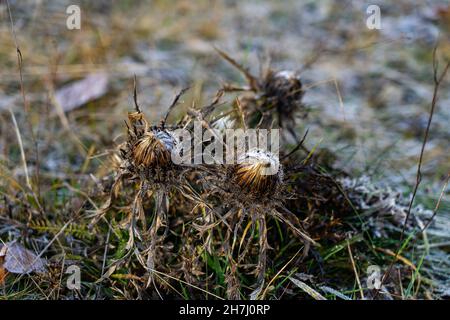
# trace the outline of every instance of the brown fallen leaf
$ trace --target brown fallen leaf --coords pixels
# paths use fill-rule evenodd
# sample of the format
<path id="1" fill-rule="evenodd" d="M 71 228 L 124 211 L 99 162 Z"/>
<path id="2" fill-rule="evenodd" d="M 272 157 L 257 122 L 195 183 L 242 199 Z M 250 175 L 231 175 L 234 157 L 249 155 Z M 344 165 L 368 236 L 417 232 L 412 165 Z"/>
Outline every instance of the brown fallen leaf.
<path id="1" fill-rule="evenodd" d="M 7 275 L 7 271 L 4 268 L 0 268 L 0 285 L 3 285 L 5 281 Z"/>
<path id="2" fill-rule="evenodd" d="M 6 271 L 10 273 L 23 274 L 27 274 L 33 272 L 45 273 L 47 271 L 46 267 L 46 263 L 44 259 L 40 258 L 35 254 L 31 251 L 25 248 L 20 244 L 16 242 L 10 242 L 3 246 L 0 251 L 4 253 L 2 258 L 3 260 L 1 267 Z"/>
<path id="3" fill-rule="evenodd" d="M 2 246 L 0 250 L 0 284 L 1 286 L 4 282 L 8 273 L 4 267 L 4 263 L 5 257 L 7 251 L 7 247 L 6 246 Z"/>
<path id="4" fill-rule="evenodd" d="M 68 112 L 82 106 L 88 102 L 99 98 L 107 92 L 108 86 L 108 78 L 106 74 L 102 73 L 98 73 L 87 76 L 83 79 L 66 85 L 56 91 L 55 96 L 56 101 L 65 112 Z"/>

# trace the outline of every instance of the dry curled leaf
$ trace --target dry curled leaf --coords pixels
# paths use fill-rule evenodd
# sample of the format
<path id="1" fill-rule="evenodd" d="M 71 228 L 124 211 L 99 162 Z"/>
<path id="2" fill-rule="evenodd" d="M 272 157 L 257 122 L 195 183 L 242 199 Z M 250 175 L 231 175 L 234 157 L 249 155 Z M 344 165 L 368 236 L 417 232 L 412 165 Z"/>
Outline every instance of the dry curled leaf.
<path id="1" fill-rule="evenodd" d="M 4 246 L 0 249 L 0 253 L 4 253 L 3 258 L 2 256 L 3 261 L 0 265 L 0 269 L 11 273 L 22 274 L 27 274 L 33 272 L 37 272 L 42 273 L 46 272 L 46 264 L 44 259 L 38 257 L 31 251 L 25 248 L 20 244 L 16 242 L 9 242 Z M 0 275 L 1 277 L 1 270 Z"/>
<path id="2" fill-rule="evenodd" d="M 67 112 L 80 107 L 90 101 L 100 98 L 107 92 L 108 84 L 108 78 L 106 74 L 100 73 L 90 75 L 83 79 L 67 85 L 58 90 L 55 95 L 55 98 L 57 102 L 65 112 Z"/>

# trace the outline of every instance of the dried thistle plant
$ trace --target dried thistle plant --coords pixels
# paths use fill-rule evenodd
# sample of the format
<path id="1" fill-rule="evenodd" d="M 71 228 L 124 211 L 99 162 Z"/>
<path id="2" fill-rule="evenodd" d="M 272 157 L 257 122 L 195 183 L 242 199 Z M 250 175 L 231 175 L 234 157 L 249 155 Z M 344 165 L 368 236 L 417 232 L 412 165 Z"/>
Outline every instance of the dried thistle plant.
<path id="1" fill-rule="evenodd" d="M 186 197 L 191 200 L 195 198 L 195 192 L 191 187 L 187 177 L 193 167 L 176 164 L 171 160 L 171 154 L 177 147 L 179 143 L 171 128 L 166 126 L 166 121 L 168 114 L 177 103 L 180 97 L 186 89 L 184 89 L 176 97 L 163 120 L 156 126 L 151 126 L 138 106 L 135 93 L 135 103 L 136 111 L 128 114 L 127 133 L 127 141 L 119 146 L 118 150 L 112 157 L 112 163 L 118 169 L 108 199 L 104 204 L 95 214 L 92 224 L 97 222 L 105 216 L 127 184 L 127 189 L 131 183 L 130 189 L 135 190 L 132 202 L 126 209 L 127 216 L 120 224 L 128 229 L 129 237 L 126 247 L 127 254 L 121 259 L 112 264 L 109 273 L 113 272 L 119 263 L 124 261 L 131 253 L 135 253 L 139 261 L 149 273 L 149 282 L 152 276 L 156 264 L 158 247 L 163 246 L 163 242 L 169 231 L 169 219 L 168 219 L 170 200 L 174 195 Z M 148 212 L 143 205 L 147 203 L 153 203 L 153 214 L 150 227 L 147 228 L 147 218 Z"/>
<path id="2" fill-rule="evenodd" d="M 253 242 L 256 237 L 258 250 L 256 253 L 259 259 L 250 273 L 257 275 L 255 287 L 250 296 L 253 299 L 257 299 L 263 289 L 267 261 L 267 252 L 269 248 L 267 232 L 267 218 L 273 218 L 286 225 L 304 244 L 304 254 L 306 255 L 310 244 L 316 244 L 314 240 L 310 238 L 304 230 L 299 219 L 285 207 L 284 202 L 289 195 L 285 187 L 283 168 L 277 156 L 267 151 L 257 149 L 253 149 L 239 157 L 237 164 L 211 167 L 207 169 L 208 173 L 204 178 L 204 187 L 207 192 L 211 202 L 218 203 L 216 210 L 222 214 L 221 221 L 195 226 L 200 230 L 205 231 L 215 227 L 222 221 L 226 226 L 226 232 L 225 239 L 220 243 L 221 249 L 227 258 L 228 263 L 227 272 L 227 294 L 229 299 L 240 299 L 237 271 L 246 265 L 246 259 L 253 256 Z"/>
<path id="3" fill-rule="evenodd" d="M 121 224 L 128 229 L 129 237 L 126 247 L 127 253 L 123 258 L 112 264 L 108 275 L 133 252 L 148 274 L 147 286 L 153 278 L 155 265 L 174 277 L 182 277 L 197 287 L 203 287 L 204 283 L 200 279 L 209 277 L 205 267 L 206 261 L 200 256 L 205 252 L 224 255 L 227 262 L 225 274 L 228 298 L 237 299 L 242 298 L 240 275 L 251 275 L 256 278 L 250 297 L 256 299 L 261 296 L 265 283 L 269 245 L 268 234 L 268 222 L 277 221 L 288 228 L 303 245 L 303 257 L 307 256 L 310 246 L 317 244 L 304 228 L 302 221 L 288 207 L 288 202 L 298 194 L 297 181 L 291 178 L 299 169 L 283 165 L 277 155 L 261 149 L 252 149 L 240 156 L 235 164 L 195 165 L 191 166 L 172 163 L 171 153 L 181 144 L 173 133 L 174 128 L 166 126 L 167 114 L 158 126 L 151 126 L 136 103 L 136 111 L 128 114 L 127 139 L 111 157 L 111 164 L 117 170 L 109 198 L 96 214 L 94 222 L 104 217 L 121 195 L 127 193 L 130 205 L 124 210 L 126 217 Z M 200 110 L 191 109 L 178 126 L 190 130 L 195 119 L 202 124 L 202 130 L 210 130 L 219 124 L 221 120 L 229 121 L 232 128 L 237 124 L 222 114 L 215 118 L 212 125 L 207 119 L 220 104 L 224 91 L 220 90 L 211 104 Z M 177 250 L 178 254 L 170 256 L 171 246 L 165 241 L 169 231 L 169 214 L 172 221 L 181 219 L 185 222 L 177 223 Z M 176 203 L 178 208 L 169 211 L 169 203 Z M 180 97 L 180 92 L 169 109 L 168 114 Z M 295 150 L 302 146 L 305 136 Z M 191 203 L 192 207 L 185 205 L 186 200 Z M 152 221 L 147 229 L 147 221 Z"/>
<path id="4" fill-rule="evenodd" d="M 245 92 L 250 93 L 238 97 L 239 109 L 242 109 L 247 120 L 248 127 L 271 128 L 275 127 L 284 128 L 295 137 L 295 118 L 299 116 L 304 118 L 307 114 L 307 109 L 302 100 L 304 92 L 300 78 L 297 72 L 288 70 L 278 71 L 267 68 L 259 78 L 253 75 L 239 63 L 224 52 L 216 48 L 217 52 L 227 61 L 239 70 L 245 77 L 248 83 L 247 86 L 243 87 L 232 85 L 225 85 L 223 89 L 226 92 Z"/>

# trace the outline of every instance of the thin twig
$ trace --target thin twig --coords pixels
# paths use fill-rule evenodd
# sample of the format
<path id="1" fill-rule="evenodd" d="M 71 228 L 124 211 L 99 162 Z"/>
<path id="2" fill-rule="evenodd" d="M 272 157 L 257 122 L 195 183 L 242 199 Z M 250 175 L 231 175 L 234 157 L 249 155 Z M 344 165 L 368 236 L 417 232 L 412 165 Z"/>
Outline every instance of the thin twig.
<path id="1" fill-rule="evenodd" d="M 218 54 L 241 72 L 242 72 L 249 83 L 252 90 L 257 90 L 258 88 L 258 82 L 256 78 L 250 73 L 248 69 L 242 66 L 242 65 L 232 58 L 226 53 L 218 48 L 214 46 L 213 48 L 215 49 Z"/>
<path id="2" fill-rule="evenodd" d="M 437 51 L 438 45 L 437 43 L 433 50 L 433 79 L 434 85 L 433 94 L 429 116 L 422 145 L 417 167 L 416 180 L 413 192 L 408 208 L 401 232 L 399 241 L 397 247 L 396 253 L 388 269 L 382 276 L 380 289 L 386 279 L 388 274 L 390 274 L 393 267 L 398 258 L 398 256 L 402 248 L 402 243 L 406 229 L 407 225 L 418 189 L 422 180 L 422 170 L 423 158 L 427 142 L 428 142 L 429 133 L 431 125 L 437 102 L 439 89 L 442 83 L 442 82 L 448 71 L 450 66 L 450 61 L 447 62 L 441 74 L 438 77 L 438 68 Z M 380 291 L 378 289 L 374 297 L 375 299 Z"/>
<path id="3" fill-rule="evenodd" d="M 428 141 L 429 133 L 437 101 L 439 88 L 450 66 L 450 62 L 447 63 L 443 71 L 438 78 L 437 73 L 438 64 L 436 56 L 437 46 L 434 47 L 433 54 L 433 71 L 434 87 L 433 96 L 431 104 L 431 108 L 425 133 L 424 138 L 422 145 L 418 163 L 416 178 L 416 182 L 414 188 L 412 197 L 408 207 L 407 214 L 403 225 L 401 234 L 400 239 L 400 243 L 403 239 L 404 235 L 413 204 L 420 184 L 422 180 L 422 172 L 423 158 L 425 150 L 426 145 Z"/>
<path id="4" fill-rule="evenodd" d="M 291 156 L 292 155 L 302 147 L 305 140 L 309 131 L 309 129 L 308 127 L 304 135 L 301 140 L 293 150 L 286 155 L 281 158 L 281 160 L 283 160 Z"/>
<path id="5" fill-rule="evenodd" d="M 187 88 L 183 88 L 175 97 L 172 103 L 169 107 L 162 121 L 161 125 L 164 126 L 167 121 L 168 117 L 173 109 L 177 104 L 180 98 L 186 91 L 190 89 L 190 87 L 185 87 Z"/>
<path id="6" fill-rule="evenodd" d="M 141 110 L 138 104 L 137 97 L 137 80 L 136 75 L 134 75 L 133 90 L 133 97 L 135 108 L 137 112 L 141 113 Z"/>

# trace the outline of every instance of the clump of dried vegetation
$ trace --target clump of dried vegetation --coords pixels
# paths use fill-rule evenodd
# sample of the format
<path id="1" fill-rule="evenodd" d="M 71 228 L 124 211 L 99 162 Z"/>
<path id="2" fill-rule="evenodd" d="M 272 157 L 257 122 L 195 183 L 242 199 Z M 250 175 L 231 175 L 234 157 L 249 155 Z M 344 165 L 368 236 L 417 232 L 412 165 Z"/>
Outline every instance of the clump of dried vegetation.
<path id="1" fill-rule="evenodd" d="M 13 111 L 10 116 L 18 146 L 14 151 L 23 162 L 23 180 L 9 169 L 7 163 L 0 162 L 1 175 L 0 186 L 0 299 L 42 298 L 57 299 L 281 299 L 285 298 L 318 299 L 390 299 L 435 298 L 447 295 L 444 283 L 450 266 L 426 261 L 425 256 L 430 248 L 425 230 L 434 221 L 442 195 L 433 211 L 414 205 L 415 191 L 412 201 L 399 192 L 373 183 L 369 177 L 354 177 L 332 164 L 335 155 L 315 148 L 307 149 L 308 131 L 299 139 L 298 123 L 307 123 L 308 108 L 303 100 L 305 91 L 297 71 L 266 69 L 258 78 L 228 54 L 216 48 L 220 55 L 243 74 L 247 82 L 245 86 L 228 84 L 220 88 L 210 104 L 203 107 L 189 107 L 169 119 L 187 90 L 178 93 L 159 123 L 153 124 L 146 115 L 148 108 L 139 107 L 135 81 L 134 103 L 123 126 L 125 135 L 117 146 L 107 152 L 108 160 L 96 168 L 98 174 L 89 176 L 89 182 L 75 177 L 60 180 L 46 190 L 38 190 L 38 179 L 53 181 L 27 169 L 21 135 Z M 260 149 L 249 149 L 236 164 L 215 164 L 181 165 L 173 162 L 171 156 L 180 143 L 172 133 L 177 127 L 193 131 L 193 121 L 201 121 L 203 132 L 216 128 L 279 128 L 290 137 L 282 140 L 279 156 Z M 68 289 L 66 269 L 71 265 L 79 266 L 82 278 L 81 288 Z M 366 271 L 372 264 L 382 267 L 380 288 L 369 287 L 373 279 Z M 435 65 L 435 89 L 425 145 L 439 87 L 448 67 L 439 76 Z M 93 158 L 94 150 L 83 150 L 87 159 Z M 433 259 L 449 257 L 443 249 Z M 82 174 L 90 163 L 80 163 Z M 420 161 L 416 189 L 420 183 Z M 275 167 L 275 174 L 266 173 Z M 444 227 L 449 221 L 439 221 Z"/>
<path id="2" fill-rule="evenodd" d="M 370 184 L 370 180 L 355 180 L 330 166 L 328 162 L 303 146 L 307 134 L 294 148 L 281 145 L 281 158 L 267 151 L 253 148 L 243 155 L 236 164 L 180 165 L 173 162 L 171 156 L 180 143 L 171 132 L 180 127 L 192 129 L 192 122 L 201 119 L 204 130 L 209 130 L 223 118 L 245 119 L 231 122 L 246 127 L 272 127 L 276 118 L 281 129 L 286 124 L 285 117 L 294 122 L 298 118 L 303 119 L 301 82 L 289 72 L 277 73 L 270 71 L 261 81 L 246 73 L 251 84 L 252 96 L 235 97 L 238 106 L 221 102 L 230 85 L 220 90 L 211 104 L 198 110 L 192 108 L 174 125 L 169 125 L 166 120 L 185 90 L 176 96 L 167 113 L 158 125 L 151 125 L 138 104 L 135 87 L 135 110 L 129 113 L 126 125 L 126 140 L 111 151 L 109 163 L 111 173 L 87 199 L 79 208 L 80 213 L 62 226 L 59 220 L 47 218 L 39 222 L 39 205 L 24 207 L 30 216 L 23 222 L 14 202 L 26 196 L 27 192 L 15 194 L 16 200 L 4 196 L 4 205 L 10 213 L 2 218 L 4 225 L 19 224 L 14 230 L 36 233 L 22 238 L 41 245 L 46 243 L 46 235 L 54 233 L 53 241 L 64 233 L 68 236 L 84 270 L 89 270 L 85 276 L 81 290 L 70 292 L 51 277 L 68 264 L 67 257 L 55 255 L 45 268 L 42 259 L 23 247 L 18 248 L 12 243 L 2 245 L 1 280 L 4 287 L 29 286 L 27 282 L 21 284 L 21 278 L 8 280 L 8 274 L 39 274 L 30 281 L 38 282 L 41 291 L 65 296 L 106 298 L 110 297 L 139 298 L 166 297 L 202 298 L 211 297 L 232 299 L 281 297 L 294 292 L 287 284 L 292 283 L 314 298 L 325 298 L 315 290 L 346 299 L 353 292 L 357 292 L 361 298 L 394 298 L 411 268 L 414 273 L 409 290 L 413 290 L 418 267 L 379 240 L 398 236 L 402 223 L 407 222 L 408 231 L 421 226 L 424 210 L 414 208 L 414 220 L 405 221 L 408 209 L 395 193 L 378 189 Z M 354 261 L 355 256 L 369 256 L 373 252 L 371 260 L 386 264 L 392 256 L 404 264 L 395 263 L 394 273 L 385 276 L 381 290 L 364 288 Z M 25 268 L 11 268 L 5 261 L 8 249 L 24 256 L 20 262 Z M 229 61 L 237 65 L 227 54 L 218 51 Z M 226 106 L 232 111 L 217 110 Z M 103 257 L 98 250 L 104 246 Z M 342 292 L 332 287 L 350 290 Z M 356 277 L 357 288 L 352 289 Z M 11 296 L 20 297 L 12 290 Z M 414 241 L 412 232 L 408 240 Z M 101 207 L 95 204 L 103 200 Z"/>

